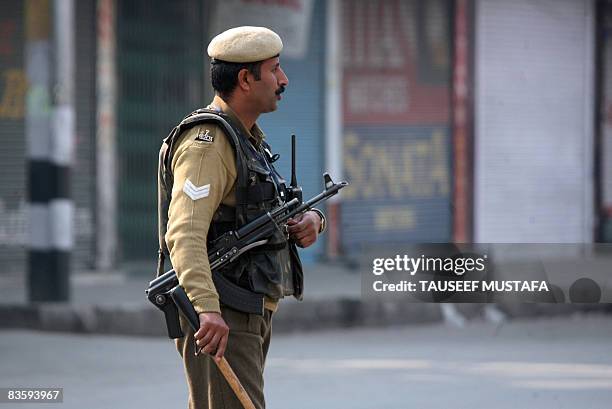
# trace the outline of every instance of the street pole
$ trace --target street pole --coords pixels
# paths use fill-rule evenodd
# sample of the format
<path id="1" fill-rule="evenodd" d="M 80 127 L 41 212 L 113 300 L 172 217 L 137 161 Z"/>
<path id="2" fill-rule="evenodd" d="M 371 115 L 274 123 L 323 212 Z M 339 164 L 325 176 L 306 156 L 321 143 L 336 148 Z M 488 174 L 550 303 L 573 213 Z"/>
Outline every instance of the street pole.
<path id="1" fill-rule="evenodd" d="M 74 106 L 74 0 L 27 0 L 26 5 L 26 24 L 27 28 L 26 61 L 29 84 L 27 103 L 26 134 L 29 159 L 29 218 L 28 281 L 30 301 L 67 301 L 69 297 L 70 260 L 73 246 L 73 218 L 74 208 L 70 193 L 70 177 L 73 153 L 75 121 Z"/>
<path id="2" fill-rule="evenodd" d="M 343 165 L 342 150 L 343 130 L 342 97 L 342 71 L 343 67 L 342 54 L 342 45 L 341 10 L 342 4 L 340 0 L 331 0 L 326 2 L 326 34 L 325 103 L 326 110 L 325 121 L 325 171 L 330 173 L 337 180 L 343 180 Z M 339 235 L 340 221 L 340 197 L 336 196 L 330 199 L 326 207 L 328 219 L 327 245 L 326 254 L 332 260 L 338 258 L 340 251 L 340 239 Z"/>
<path id="3" fill-rule="evenodd" d="M 115 31 L 116 23 L 116 0 L 97 0 L 97 45 L 98 49 L 96 69 L 97 109 L 96 156 L 96 193 L 97 203 L 96 216 L 97 220 L 96 261 L 96 269 L 103 271 L 110 271 L 116 264 L 116 258 L 118 238 L 117 225 L 117 184 L 116 123 L 115 109 L 116 105 L 116 35 Z"/>

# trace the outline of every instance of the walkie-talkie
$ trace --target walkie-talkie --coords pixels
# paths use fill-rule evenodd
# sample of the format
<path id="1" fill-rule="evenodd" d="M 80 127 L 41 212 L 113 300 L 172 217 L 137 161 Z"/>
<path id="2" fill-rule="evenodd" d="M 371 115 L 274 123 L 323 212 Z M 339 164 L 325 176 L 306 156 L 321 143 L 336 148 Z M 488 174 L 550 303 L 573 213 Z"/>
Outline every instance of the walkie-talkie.
<path id="1" fill-rule="evenodd" d="M 303 199 L 302 188 L 297 184 L 296 169 L 296 138 L 295 134 L 292 134 L 291 147 L 291 182 L 290 186 L 286 189 L 287 193 L 287 202 L 295 198 L 299 199 L 299 203 L 303 203 Z"/>

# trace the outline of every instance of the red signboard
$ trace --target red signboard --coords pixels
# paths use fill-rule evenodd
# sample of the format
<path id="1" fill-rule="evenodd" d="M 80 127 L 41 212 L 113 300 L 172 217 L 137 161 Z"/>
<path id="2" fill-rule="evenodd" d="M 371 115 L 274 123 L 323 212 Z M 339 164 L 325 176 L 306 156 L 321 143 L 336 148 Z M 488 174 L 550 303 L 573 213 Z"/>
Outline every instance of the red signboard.
<path id="1" fill-rule="evenodd" d="M 449 95 L 450 71 L 449 35 L 451 26 L 448 17 L 449 1 L 408 2 L 397 0 L 381 0 L 368 2 L 343 1 L 343 65 L 343 107 L 345 124 L 423 125 L 449 123 Z"/>

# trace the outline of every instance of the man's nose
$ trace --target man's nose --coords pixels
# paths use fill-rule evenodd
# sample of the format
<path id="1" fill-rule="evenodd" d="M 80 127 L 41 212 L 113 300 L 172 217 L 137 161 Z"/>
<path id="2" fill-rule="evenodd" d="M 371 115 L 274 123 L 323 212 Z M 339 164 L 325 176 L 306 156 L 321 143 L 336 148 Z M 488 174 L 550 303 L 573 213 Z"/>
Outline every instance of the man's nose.
<path id="1" fill-rule="evenodd" d="M 279 72 L 279 76 L 278 80 L 280 86 L 281 85 L 285 87 L 288 85 L 289 81 L 287 76 L 280 66 L 278 72 Z"/>

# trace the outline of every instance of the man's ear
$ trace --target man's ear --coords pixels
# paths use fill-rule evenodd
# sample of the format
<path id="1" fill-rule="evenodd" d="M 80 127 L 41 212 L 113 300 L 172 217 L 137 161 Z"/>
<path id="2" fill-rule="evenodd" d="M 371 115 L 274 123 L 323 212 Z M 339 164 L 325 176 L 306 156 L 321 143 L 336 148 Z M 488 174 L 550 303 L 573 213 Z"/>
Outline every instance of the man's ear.
<path id="1" fill-rule="evenodd" d="M 239 70 L 238 77 L 238 85 L 243 91 L 247 91 L 250 90 L 250 85 L 248 76 L 249 74 L 248 70 L 246 68 Z"/>

